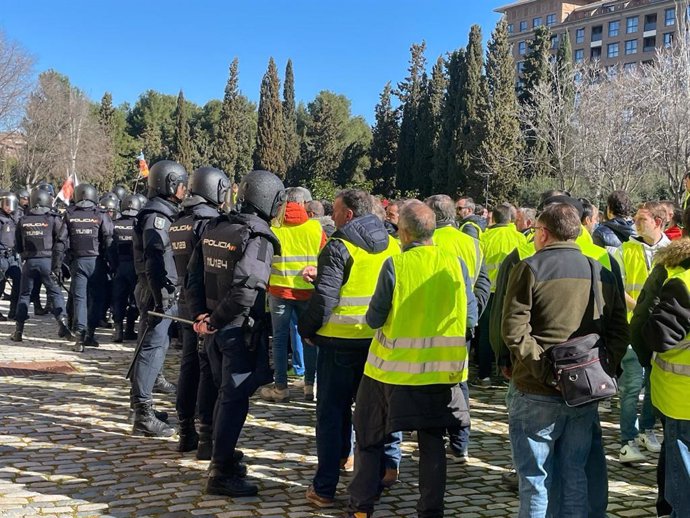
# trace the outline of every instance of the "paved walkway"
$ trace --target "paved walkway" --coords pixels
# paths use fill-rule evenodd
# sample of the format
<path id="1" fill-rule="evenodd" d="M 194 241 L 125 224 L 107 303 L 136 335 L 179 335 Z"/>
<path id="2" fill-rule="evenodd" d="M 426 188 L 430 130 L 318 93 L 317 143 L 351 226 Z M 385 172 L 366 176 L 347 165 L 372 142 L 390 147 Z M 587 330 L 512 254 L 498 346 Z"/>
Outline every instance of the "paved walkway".
<path id="1" fill-rule="evenodd" d="M 44 374 L 28 377 L 0 376 L 0 517 L 70 516 L 127 516 L 314 517 L 338 517 L 346 501 L 346 480 L 341 481 L 336 509 L 316 510 L 303 499 L 315 467 L 315 404 L 301 401 L 299 390 L 293 389 L 294 402 L 284 404 L 266 403 L 254 398 L 240 447 L 249 459 L 249 475 L 259 481 L 260 496 L 233 500 L 201 493 L 207 462 L 196 461 L 194 455 L 175 452 L 176 440 L 131 438 L 127 414 L 129 385 L 123 378 L 134 344 L 110 344 L 110 331 L 97 333 L 102 347 L 79 354 L 71 353 L 71 344 L 56 338 L 56 326 L 51 317 L 37 317 L 26 322 L 25 341 L 19 346 L 8 339 L 14 323 L 0 323 L 0 361 L 62 360 L 71 362 L 78 371 L 72 374 Z M 510 462 L 503 388 L 472 392 L 472 456 L 468 466 L 449 465 L 446 500 L 448 517 L 505 517 L 513 515 L 517 504 L 516 494 L 501 486 L 501 475 Z M 617 411 L 602 415 L 609 465 L 610 487 L 610 517 L 655 516 L 654 462 L 634 468 L 621 466 L 617 460 Z M 416 463 L 409 457 L 414 444 L 405 441 L 400 483 L 384 494 L 375 517 L 415 516 L 416 488 Z M 175 380 L 179 351 L 170 350 L 166 365 L 167 378 Z M 166 396 L 157 406 L 174 416 L 174 399 Z M 8 303 L 1 302 L 0 307 L 5 315 Z"/>

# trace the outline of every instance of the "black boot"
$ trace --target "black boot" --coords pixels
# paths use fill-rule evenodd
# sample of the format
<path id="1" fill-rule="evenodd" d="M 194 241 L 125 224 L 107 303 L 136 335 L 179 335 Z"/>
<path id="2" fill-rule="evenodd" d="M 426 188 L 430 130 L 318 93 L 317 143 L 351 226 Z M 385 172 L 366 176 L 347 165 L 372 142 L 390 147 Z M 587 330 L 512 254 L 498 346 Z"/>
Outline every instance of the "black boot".
<path id="1" fill-rule="evenodd" d="M 116 322 L 114 325 L 113 342 L 118 343 L 122 343 L 124 340 L 123 326 L 122 322 Z"/>
<path id="2" fill-rule="evenodd" d="M 179 439 L 177 451 L 180 452 L 188 452 L 197 449 L 199 438 L 195 426 L 195 421 L 193 417 L 192 419 L 182 419 L 179 423 Z"/>
<path id="3" fill-rule="evenodd" d="M 226 469 L 214 466 L 210 469 L 205 492 L 208 494 L 236 497 L 254 496 L 258 494 L 258 486 L 252 484 L 237 472 L 236 464 Z"/>
<path id="4" fill-rule="evenodd" d="M 77 331 L 77 336 L 74 347 L 74 351 L 80 353 L 84 352 L 84 344 L 86 332 L 83 330 L 81 331 Z"/>
<path id="5" fill-rule="evenodd" d="M 47 309 L 43 308 L 40 299 L 35 299 L 37 300 L 32 301 L 34 306 L 34 315 L 37 316 L 42 316 L 47 314 L 48 313 Z"/>
<path id="6" fill-rule="evenodd" d="M 166 380 L 163 374 L 159 373 L 157 377 L 153 388 L 153 392 L 164 394 L 176 394 L 176 385 Z"/>
<path id="7" fill-rule="evenodd" d="M 74 339 L 74 335 L 71 332 L 68 326 L 67 319 L 65 315 L 61 315 L 57 317 L 58 327 L 58 335 L 60 338 L 64 338 L 68 340 Z"/>
<path id="8" fill-rule="evenodd" d="M 95 330 L 93 329 L 87 328 L 86 335 L 84 341 L 84 345 L 88 347 L 99 347 L 99 343 L 97 341 L 94 336 Z"/>
<path id="9" fill-rule="evenodd" d="M 21 322 L 17 321 L 15 326 L 15 330 L 13 334 L 11 335 L 10 336 L 10 340 L 17 342 L 22 342 L 23 338 L 24 322 Z"/>
<path id="10" fill-rule="evenodd" d="M 244 456 L 243 452 L 239 450 L 234 450 L 232 462 L 230 470 L 237 476 L 243 478 L 247 476 L 248 469 L 246 464 L 242 460 Z M 210 476 L 216 470 L 218 465 L 212 461 L 210 462 L 207 472 Z"/>
<path id="11" fill-rule="evenodd" d="M 212 455 L 213 443 L 212 436 L 213 430 L 211 425 L 204 424 L 200 424 L 199 433 L 197 455 L 196 454 L 197 460 L 211 460 Z"/>
<path id="12" fill-rule="evenodd" d="M 133 435 L 142 435 L 148 437 L 171 437 L 176 431 L 166 423 L 156 418 L 151 400 L 143 403 L 136 403 L 134 406 L 134 412 Z"/>

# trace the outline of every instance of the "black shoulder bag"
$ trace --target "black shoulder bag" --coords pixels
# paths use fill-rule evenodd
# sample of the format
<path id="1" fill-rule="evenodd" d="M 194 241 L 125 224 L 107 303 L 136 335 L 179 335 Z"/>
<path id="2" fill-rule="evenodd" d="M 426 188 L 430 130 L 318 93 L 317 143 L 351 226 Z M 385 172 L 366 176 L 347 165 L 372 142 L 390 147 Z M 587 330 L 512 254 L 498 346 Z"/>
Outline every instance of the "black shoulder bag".
<path id="1" fill-rule="evenodd" d="M 555 383 L 559 388 L 567 406 L 576 407 L 615 395 L 618 387 L 615 376 L 610 373 L 609 359 L 604 338 L 599 333 L 592 333 L 581 337 L 577 337 L 551 347 L 547 353 L 549 359 L 552 364 Z M 591 290 L 591 295 L 595 310 L 599 317 L 598 324 L 600 332 L 602 328 L 603 312 L 603 302 L 597 286 L 592 260 L 588 258 L 590 264 L 592 285 Z"/>

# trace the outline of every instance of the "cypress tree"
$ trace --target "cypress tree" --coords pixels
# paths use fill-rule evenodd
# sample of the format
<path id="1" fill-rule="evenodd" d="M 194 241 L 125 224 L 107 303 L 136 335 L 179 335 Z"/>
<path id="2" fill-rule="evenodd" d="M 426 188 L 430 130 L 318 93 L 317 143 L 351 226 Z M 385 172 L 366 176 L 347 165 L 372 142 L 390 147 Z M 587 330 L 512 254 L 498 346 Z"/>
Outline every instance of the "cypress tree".
<path id="1" fill-rule="evenodd" d="M 294 77 L 293 67 L 291 59 L 288 59 L 285 74 L 285 79 L 283 91 L 283 115 L 285 122 L 285 157 L 287 170 L 289 171 L 297 164 L 299 157 L 299 140 L 297 132 L 297 121 L 295 100 Z"/>
<path id="2" fill-rule="evenodd" d="M 112 104 L 112 96 L 110 92 L 105 92 L 100 103 L 98 115 L 99 121 L 107 136 L 111 138 L 114 127 L 115 109 Z"/>
<path id="3" fill-rule="evenodd" d="M 399 124 L 399 111 L 392 108 L 391 100 L 392 89 L 389 81 L 380 95 L 379 101 L 375 109 L 375 124 L 373 128 L 373 135 L 370 153 L 371 157 L 371 166 L 368 177 L 372 182 L 374 193 L 389 197 L 393 196 L 394 190 L 397 165 L 397 149 L 400 129 Z"/>
<path id="4" fill-rule="evenodd" d="M 180 90 L 177 101 L 175 133 L 174 138 L 174 147 L 172 151 L 173 159 L 183 165 L 187 171 L 192 171 L 192 166 L 191 159 L 192 151 L 189 126 L 184 96 L 182 90 Z"/>
<path id="5" fill-rule="evenodd" d="M 280 97 L 280 84 L 275 63 L 272 56 L 269 61 L 268 68 L 262 79 L 258 112 L 258 123 L 256 139 L 256 145 L 253 156 L 254 169 L 263 169 L 273 172 L 284 180 L 286 171 L 285 152 L 285 128 Z"/>
<path id="6" fill-rule="evenodd" d="M 515 87 L 515 66 L 508 38 L 507 22 L 502 19 L 497 25 L 488 46 L 486 69 L 489 102 L 486 117 L 487 136 L 482 149 L 482 155 L 487 172 L 491 174 L 492 183 L 490 191 L 494 199 L 510 199 L 515 196 L 520 177 L 520 169 L 518 165 L 518 156 L 521 146 L 521 135 L 518 114 L 518 105 Z"/>
<path id="7" fill-rule="evenodd" d="M 458 111 L 460 90 L 464 79 L 462 75 L 465 50 L 460 49 L 452 52 L 446 64 L 447 86 L 441 111 L 441 128 L 438 145 L 434 156 L 432 176 L 432 190 L 436 193 L 446 193 L 452 195 L 456 194 L 455 189 L 450 189 L 449 178 L 457 175 L 457 166 L 454 153 L 456 142 L 458 119 Z"/>
<path id="8" fill-rule="evenodd" d="M 237 164 L 239 151 L 238 147 L 238 135 L 240 128 L 239 97 L 238 82 L 238 58 L 234 58 L 229 68 L 229 74 L 225 89 L 218 127 L 212 147 L 212 160 L 214 165 L 224 171 L 231 177 L 238 173 Z"/>

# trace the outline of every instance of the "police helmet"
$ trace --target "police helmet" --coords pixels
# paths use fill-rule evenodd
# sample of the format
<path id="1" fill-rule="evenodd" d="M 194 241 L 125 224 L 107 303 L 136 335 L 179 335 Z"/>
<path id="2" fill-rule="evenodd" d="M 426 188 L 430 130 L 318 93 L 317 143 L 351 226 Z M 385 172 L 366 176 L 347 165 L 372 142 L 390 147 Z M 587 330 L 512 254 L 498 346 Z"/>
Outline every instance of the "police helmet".
<path id="1" fill-rule="evenodd" d="M 128 195 L 121 201 L 121 211 L 123 215 L 128 216 L 136 216 L 141 209 L 143 205 L 141 200 L 140 195 Z"/>
<path id="2" fill-rule="evenodd" d="M 151 199 L 157 196 L 168 197 L 175 195 L 180 184 L 187 186 L 188 176 L 187 172 L 183 166 L 175 161 L 167 160 L 162 160 L 154 164 L 150 169 L 148 179 L 148 198 Z"/>
<path id="3" fill-rule="evenodd" d="M 112 188 L 112 193 L 114 193 L 118 198 L 121 201 L 127 196 L 128 192 L 127 188 L 124 186 L 120 184 L 119 184 Z"/>
<path id="4" fill-rule="evenodd" d="M 228 189 L 230 182 L 228 177 L 222 170 L 212 167 L 201 167 L 194 171 L 191 177 L 189 188 L 189 194 L 192 196 L 199 196 L 213 205 L 218 206 L 224 201 L 225 193 Z"/>
<path id="5" fill-rule="evenodd" d="M 36 187 L 31 191 L 30 198 L 30 207 L 33 208 L 39 207 L 50 208 L 52 205 L 52 196 L 47 190 Z"/>
<path id="6" fill-rule="evenodd" d="M 248 204 L 255 208 L 263 218 L 269 220 L 275 217 L 278 211 L 278 207 L 284 200 L 285 189 L 281 180 L 273 173 L 263 170 L 255 170 L 246 174 L 241 181 L 238 192 L 238 202 L 242 204 Z"/>
<path id="7" fill-rule="evenodd" d="M 18 199 L 24 199 L 29 200 L 30 194 L 28 190 L 23 188 L 18 190 L 16 194 Z"/>
<path id="8" fill-rule="evenodd" d="M 18 205 L 18 198 L 14 193 L 10 192 L 2 192 L 0 195 L 0 208 L 8 215 L 13 213 L 17 209 Z"/>
<path id="9" fill-rule="evenodd" d="M 110 211 L 116 211 L 119 209 L 120 201 L 118 197 L 112 192 L 108 192 L 101 197 L 99 201 L 99 205 L 102 209 Z"/>
<path id="10" fill-rule="evenodd" d="M 39 189 L 43 190 L 47 192 L 53 197 L 55 196 L 55 190 L 52 184 L 49 183 L 44 181 L 37 184 L 36 188 Z"/>
<path id="11" fill-rule="evenodd" d="M 145 206 L 148 200 L 148 198 L 144 195 L 140 193 L 137 193 L 132 196 L 135 196 L 139 200 L 142 208 Z"/>
<path id="12" fill-rule="evenodd" d="M 96 188 L 90 184 L 82 183 L 76 187 L 74 195 L 75 203 L 78 203 L 84 201 L 90 201 L 94 203 L 94 205 L 98 201 Z"/>

